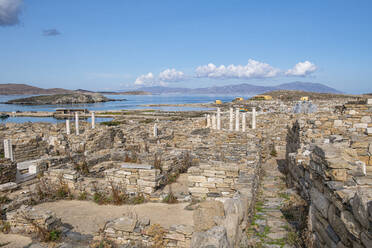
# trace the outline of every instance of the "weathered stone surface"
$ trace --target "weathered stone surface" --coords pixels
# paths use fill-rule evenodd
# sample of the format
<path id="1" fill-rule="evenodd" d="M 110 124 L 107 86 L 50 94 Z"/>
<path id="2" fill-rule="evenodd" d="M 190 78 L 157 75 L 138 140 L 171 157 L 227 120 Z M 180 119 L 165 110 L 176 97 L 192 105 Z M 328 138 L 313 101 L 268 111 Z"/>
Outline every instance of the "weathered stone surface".
<path id="1" fill-rule="evenodd" d="M 219 226 L 216 226 L 205 232 L 197 232 L 193 234 L 191 242 L 191 247 L 196 248 L 229 248 L 231 247 L 228 242 L 227 238 L 226 231 L 223 227 Z"/>
<path id="2" fill-rule="evenodd" d="M 313 203 L 319 212 L 321 212 L 324 217 L 327 218 L 329 203 L 329 201 L 325 198 L 323 194 L 322 194 L 314 187 L 312 187 L 310 192 L 311 198 L 312 203 Z"/>
<path id="3" fill-rule="evenodd" d="M 223 217 L 224 215 L 224 208 L 223 203 L 222 203 L 218 201 L 206 201 L 201 203 L 200 202 L 198 209 L 195 210 L 193 214 L 194 225 L 196 231 L 205 231 L 211 228 L 216 225 L 215 217 Z"/>
<path id="4" fill-rule="evenodd" d="M 358 223 L 350 212 L 345 210 L 341 212 L 341 219 L 345 226 L 348 231 L 356 237 L 359 237 L 361 230 L 360 224 Z"/>
<path id="5" fill-rule="evenodd" d="M 372 194 L 368 195 L 366 191 L 363 195 L 363 192 L 359 191 L 355 195 L 353 199 L 352 206 L 352 208 L 354 216 L 359 222 L 363 226 L 368 229 L 370 227 L 368 215 L 368 207 L 367 205 L 369 201 L 372 201 Z"/>
<path id="6" fill-rule="evenodd" d="M 118 219 L 113 223 L 112 228 L 116 229 L 114 230 L 129 232 L 133 232 L 135 227 L 136 227 L 137 221 L 137 219 L 128 217 L 123 217 Z"/>

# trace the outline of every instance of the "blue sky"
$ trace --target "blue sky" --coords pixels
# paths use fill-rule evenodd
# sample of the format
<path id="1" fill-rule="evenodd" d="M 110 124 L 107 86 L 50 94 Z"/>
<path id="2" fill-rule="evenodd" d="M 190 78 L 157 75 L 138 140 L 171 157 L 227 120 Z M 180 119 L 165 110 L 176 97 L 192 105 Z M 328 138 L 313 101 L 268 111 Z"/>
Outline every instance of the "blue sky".
<path id="1" fill-rule="evenodd" d="M 200 1 L 184 0 L 171 1 L 77 0 L 50 1 L 44 0 L 0 0 L 0 83 L 25 83 L 47 88 L 58 87 L 73 89 L 109 90 L 126 89 L 152 85 L 165 85 L 177 87 L 203 87 L 241 83 L 248 83 L 260 85 L 273 85 L 296 81 L 323 83 L 342 91 L 351 93 L 372 92 L 372 14 L 372 1 L 327 1 L 244 1 L 228 0 Z"/>

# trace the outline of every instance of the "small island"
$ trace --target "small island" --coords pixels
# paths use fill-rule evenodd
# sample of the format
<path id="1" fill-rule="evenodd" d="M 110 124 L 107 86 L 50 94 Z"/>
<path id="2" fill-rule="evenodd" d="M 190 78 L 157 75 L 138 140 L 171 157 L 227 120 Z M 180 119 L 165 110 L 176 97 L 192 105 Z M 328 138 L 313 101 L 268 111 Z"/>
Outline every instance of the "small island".
<path id="1" fill-rule="evenodd" d="M 5 102 L 5 104 L 9 104 L 32 105 L 48 105 L 69 104 L 75 104 L 92 103 L 96 103 L 114 101 L 125 101 L 125 99 L 110 99 L 100 94 L 96 93 L 73 93 L 71 94 L 64 94 L 44 95 L 29 97 L 25 98 L 15 99 Z"/>

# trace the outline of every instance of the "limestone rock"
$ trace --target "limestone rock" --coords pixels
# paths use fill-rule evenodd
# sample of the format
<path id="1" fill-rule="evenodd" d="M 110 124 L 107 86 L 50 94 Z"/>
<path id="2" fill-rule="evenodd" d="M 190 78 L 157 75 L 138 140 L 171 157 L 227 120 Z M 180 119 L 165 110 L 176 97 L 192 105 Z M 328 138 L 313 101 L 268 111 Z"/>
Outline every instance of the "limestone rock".
<path id="1" fill-rule="evenodd" d="M 324 195 L 319 192 L 315 187 L 312 187 L 311 192 L 310 190 L 311 200 L 313 204 L 314 204 L 318 211 L 320 211 L 325 218 L 327 218 L 327 214 L 329 205 L 329 203 L 328 199 L 324 197 Z"/>
<path id="2" fill-rule="evenodd" d="M 219 226 L 215 226 L 206 232 L 197 232 L 193 234 L 191 242 L 191 247 L 196 248 L 229 248 L 231 247 L 228 242 L 227 238 L 226 231 L 223 227 Z"/>
<path id="3" fill-rule="evenodd" d="M 193 215 L 195 230 L 198 231 L 205 231 L 216 225 L 215 217 L 223 217 L 224 215 L 224 208 L 223 203 L 222 203 L 218 201 L 207 201 L 200 203 L 199 208 L 194 211 Z"/>

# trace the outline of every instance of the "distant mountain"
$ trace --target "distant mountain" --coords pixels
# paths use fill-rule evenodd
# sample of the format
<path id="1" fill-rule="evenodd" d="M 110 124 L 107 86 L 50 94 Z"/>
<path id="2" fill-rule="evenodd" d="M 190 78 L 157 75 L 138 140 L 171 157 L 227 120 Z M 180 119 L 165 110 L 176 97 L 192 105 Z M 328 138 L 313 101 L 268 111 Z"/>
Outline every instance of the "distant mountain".
<path id="1" fill-rule="evenodd" d="M 291 90 L 312 92 L 319 93 L 342 93 L 334 88 L 331 88 L 323 84 L 304 82 L 293 82 L 291 83 L 286 83 L 275 86 L 259 86 L 245 83 L 241 84 L 208 87 L 191 89 L 191 88 L 180 88 L 158 86 L 150 87 L 143 87 L 133 91 L 123 92 L 117 91 L 97 92 L 102 94 L 123 95 L 137 94 L 141 95 L 152 94 L 219 94 L 234 95 L 248 95 L 261 94 L 269 91 L 280 90 Z M 84 93 L 94 93 L 94 91 L 79 89 L 75 91 L 57 88 L 47 89 L 40 88 L 24 84 L 0 84 L 0 95 L 46 95 L 55 94 Z"/>
<path id="2" fill-rule="evenodd" d="M 292 90 L 303 91 L 321 93 L 341 93 L 341 92 L 333 88 L 327 86 L 323 84 L 316 83 L 302 82 L 293 82 L 291 83 L 287 83 L 276 86 L 278 88 L 281 90 Z"/>
<path id="3" fill-rule="evenodd" d="M 57 88 L 45 89 L 32 86 L 24 84 L 0 84 L 0 95 L 29 95 L 50 94 L 64 94 L 73 93 L 73 91 L 64 89 Z"/>
<path id="4" fill-rule="evenodd" d="M 281 84 L 276 86 L 259 86 L 245 83 L 232 85 L 220 86 L 201 88 L 189 89 L 191 88 L 178 88 L 158 86 L 152 87 L 143 87 L 137 90 L 143 91 L 150 92 L 154 94 L 168 94 L 172 93 L 185 94 L 225 94 L 229 95 L 234 94 L 243 94 L 247 95 L 260 94 L 270 91 L 277 90 L 292 90 L 312 92 L 321 93 L 342 93 L 334 88 L 331 88 L 323 84 L 316 83 L 300 82 L 294 82 L 290 83 Z"/>

